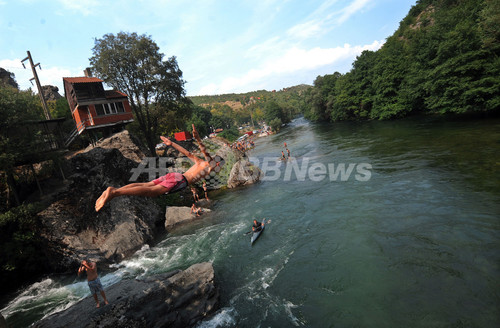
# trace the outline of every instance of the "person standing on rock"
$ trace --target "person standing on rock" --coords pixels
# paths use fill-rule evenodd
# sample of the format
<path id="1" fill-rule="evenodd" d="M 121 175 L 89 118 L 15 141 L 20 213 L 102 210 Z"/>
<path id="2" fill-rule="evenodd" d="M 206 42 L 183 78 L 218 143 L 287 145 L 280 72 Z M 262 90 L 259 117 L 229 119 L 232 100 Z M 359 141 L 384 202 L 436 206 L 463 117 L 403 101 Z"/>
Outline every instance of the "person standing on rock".
<path id="1" fill-rule="evenodd" d="M 199 201 L 199 197 L 196 189 L 197 188 L 191 187 L 191 191 L 193 195 L 193 199 L 195 203 L 196 202 Z"/>
<path id="2" fill-rule="evenodd" d="M 98 298 L 97 293 L 100 292 L 105 304 L 109 304 L 105 294 L 104 290 L 97 273 L 97 268 L 96 263 L 87 260 L 83 260 L 79 268 L 78 273 L 78 277 L 84 270 L 87 274 L 87 279 L 89 288 L 94 298 L 96 303 L 96 307 L 99 308 L 100 304 Z"/>
<path id="3" fill-rule="evenodd" d="M 208 197 L 207 189 L 206 180 L 204 180 L 203 182 L 203 186 L 202 184 L 203 188 L 205 197 L 207 201 L 211 201 L 210 200 Z"/>
<path id="4" fill-rule="evenodd" d="M 200 150 L 204 156 L 205 160 L 199 158 L 179 145 L 162 136 L 160 137 L 166 146 L 171 146 L 190 159 L 194 164 L 183 174 L 176 172 L 171 172 L 155 180 L 145 183 L 131 183 L 120 188 L 108 187 L 97 200 L 95 204 L 95 210 L 99 211 L 104 205 L 115 197 L 128 195 L 154 197 L 164 194 L 176 192 L 185 188 L 189 185 L 209 176 L 211 171 L 220 172 L 220 166 L 224 165 L 224 160 L 217 155 L 214 160 L 207 152 L 193 123 L 193 135 L 197 142 Z"/>

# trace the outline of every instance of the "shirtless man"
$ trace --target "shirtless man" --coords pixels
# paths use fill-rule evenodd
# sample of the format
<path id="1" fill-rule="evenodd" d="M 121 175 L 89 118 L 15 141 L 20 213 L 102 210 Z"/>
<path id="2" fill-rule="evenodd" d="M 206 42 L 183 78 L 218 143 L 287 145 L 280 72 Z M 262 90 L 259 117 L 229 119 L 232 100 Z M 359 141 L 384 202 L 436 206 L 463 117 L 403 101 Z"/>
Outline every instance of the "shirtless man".
<path id="1" fill-rule="evenodd" d="M 193 193 L 193 198 L 194 202 L 195 202 L 199 201 L 199 197 L 196 189 L 192 186 L 191 189 L 192 195 Z"/>
<path id="2" fill-rule="evenodd" d="M 97 268 L 96 263 L 87 260 L 83 260 L 79 268 L 78 273 L 78 277 L 85 270 L 87 274 L 87 279 L 89 288 L 94 298 L 96 303 L 96 307 L 99 308 L 100 306 L 97 294 L 97 292 L 100 292 L 105 304 L 109 304 L 97 273 Z"/>
<path id="3" fill-rule="evenodd" d="M 120 188 L 108 187 L 97 200 L 95 206 L 95 210 L 98 211 L 107 203 L 111 200 L 116 197 L 127 195 L 154 197 L 164 194 L 176 192 L 185 188 L 189 185 L 199 180 L 208 176 L 212 170 L 223 165 L 225 161 L 218 156 L 213 160 L 206 150 L 193 123 L 193 135 L 197 142 L 200 150 L 204 156 L 205 160 L 199 158 L 179 145 L 162 136 L 160 137 L 166 146 L 171 146 L 189 158 L 195 164 L 183 174 L 176 172 L 172 172 L 152 181 L 145 183 L 131 183 Z"/>
<path id="4" fill-rule="evenodd" d="M 203 214 L 203 209 L 199 207 L 197 207 L 193 202 L 190 213 L 192 213 L 199 217 L 199 215 L 200 217 L 202 212 Z"/>
<path id="5" fill-rule="evenodd" d="M 202 184 L 203 188 L 205 197 L 207 201 L 210 201 L 208 197 L 207 188 L 206 181 L 203 181 L 203 186 Z"/>

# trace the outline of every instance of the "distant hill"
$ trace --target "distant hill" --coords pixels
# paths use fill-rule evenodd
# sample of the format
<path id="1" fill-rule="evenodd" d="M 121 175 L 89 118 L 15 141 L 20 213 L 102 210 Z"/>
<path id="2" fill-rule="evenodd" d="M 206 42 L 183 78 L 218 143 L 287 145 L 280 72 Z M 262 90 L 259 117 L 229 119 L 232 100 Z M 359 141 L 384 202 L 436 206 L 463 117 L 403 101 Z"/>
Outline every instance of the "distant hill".
<path id="1" fill-rule="evenodd" d="M 261 90 L 253 91 L 245 93 L 235 93 L 216 95 L 196 96 L 188 97 L 195 105 L 204 106 L 212 105 L 217 103 L 220 104 L 227 105 L 235 110 L 237 110 L 258 100 L 273 100 L 279 102 L 287 97 L 294 95 L 298 96 L 302 96 L 305 91 L 312 87 L 309 85 L 302 84 L 296 86 L 288 87 L 278 91 L 272 90 L 273 91 Z"/>

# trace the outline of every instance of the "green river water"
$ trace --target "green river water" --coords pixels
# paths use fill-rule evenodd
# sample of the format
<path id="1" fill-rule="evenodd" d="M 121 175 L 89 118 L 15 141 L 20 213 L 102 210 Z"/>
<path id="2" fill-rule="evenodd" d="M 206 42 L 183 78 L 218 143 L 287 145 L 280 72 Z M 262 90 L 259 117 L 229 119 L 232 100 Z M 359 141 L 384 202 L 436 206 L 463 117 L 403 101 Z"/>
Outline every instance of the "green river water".
<path id="1" fill-rule="evenodd" d="M 117 265 L 112 272 L 104 273 L 101 279 L 106 287 L 122 279 L 185 268 L 197 262 L 212 261 L 221 293 L 221 309 L 211 318 L 199 324 L 203 327 L 500 327 L 500 120 L 441 121 L 421 118 L 387 122 L 313 124 L 299 117 L 278 134 L 258 139 L 255 148 L 247 154 L 267 174 L 259 184 L 214 194 L 215 204 L 212 214 L 170 233 L 157 244 L 145 247 L 131 258 Z M 27 326 L 47 314 L 64 308 L 89 294 L 85 281 L 75 279 L 71 277 L 47 278 L 18 292 L 1 311 L 14 328 Z M 243 236 L 250 228 L 252 218 L 264 218 L 272 220 L 255 245 L 250 246 L 250 236 Z M 286 141 L 293 159 L 286 162 L 277 161 Z"/>

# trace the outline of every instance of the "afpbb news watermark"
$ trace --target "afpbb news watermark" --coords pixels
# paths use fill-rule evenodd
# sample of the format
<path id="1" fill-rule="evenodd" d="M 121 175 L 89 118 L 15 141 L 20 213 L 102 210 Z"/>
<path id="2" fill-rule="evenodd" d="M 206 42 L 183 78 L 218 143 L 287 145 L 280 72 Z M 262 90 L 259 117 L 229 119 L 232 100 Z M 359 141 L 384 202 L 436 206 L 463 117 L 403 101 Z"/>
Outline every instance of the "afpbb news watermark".
<path id="1" fill-rule="evenodd" d="M 324 163 L 317 161 L 317 158 L 304 157 L 297 160 L 293 158 L 285 161 L 278 160 L 274 157 L 267 157 L 260 159 L 256 157 L 249 157 L 248 160 L 251 164 L 259 168 L 259 170 L 239 170 L 237 179 L 243 179 L 248 178 L 248 174 L 254 175 L 251 178 L 258 178 L 262 181 L 276 181 L 281 179 L 284 181 L 304 181 L 309 180 L 315 182 L 319 182 L 327 179 L 332 182 L 345 182 L 354 180 L 361 182 L 366 182 L 370 180 L 372 176 L 372 165 L 368 163 Z M 174 164 L 176 168 L 180 166 L 187 169 L 193 164 L 187 159 L 177 159 L 148 157 L 143 159 L 137 168 L 130 169 L 132 174 L 128 181 L 134 182 L 138 180 L 140 175 L 144 174 L 148 174 L 148 179 L 153 180 L 170 172 L 182 170 L 172 168 Z M 213 179 L 220 169 L 215 172 L 209 173 Z"/>
<path id="2" fill-rule="evenodd" d="M 371 179 L 372 171 L 372 165 L 368 163 L 326 163 L 318 162 L 311 158 L 306 157 L 302 158 L 298 161 L 294 159 L 283 161 L 272 158 L 265 158 L 261 159 L 250 157 L 249 160 L 252 164 L 260 168 L 261 172 L 260 181 L 276 181 L 281 179 L 284 181 L 304 181 L 308 180 L 316 182 L 322 181 L 326 179 L 333 182 L 345 182 L 353 179 L 360 182 L 365 182 Z"/>

